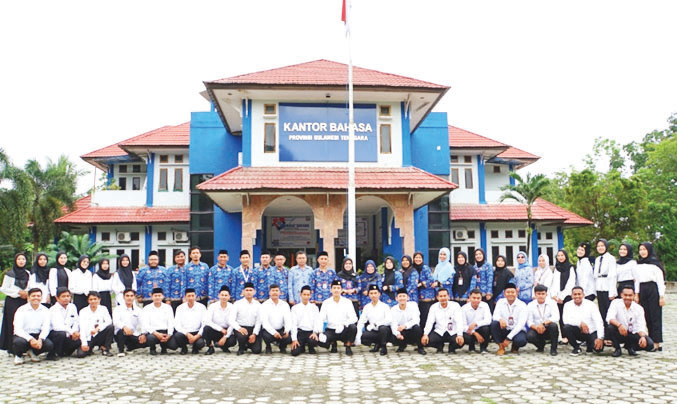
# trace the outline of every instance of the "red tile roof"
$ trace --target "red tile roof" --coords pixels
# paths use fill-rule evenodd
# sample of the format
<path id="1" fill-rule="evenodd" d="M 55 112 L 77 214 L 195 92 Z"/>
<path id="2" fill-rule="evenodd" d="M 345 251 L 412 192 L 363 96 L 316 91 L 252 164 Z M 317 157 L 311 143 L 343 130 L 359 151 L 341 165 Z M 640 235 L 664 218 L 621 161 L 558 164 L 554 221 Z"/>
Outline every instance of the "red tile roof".
<path id="1" fill-rule="evenodd" d="M 87 196 L 81 198 L 75 201 L 74 209 L 69 211 L 68 206 L 66 206 L 62 207 L 62 213 L 64 214 L 71 213 L 89 206 L 91 202 L 91 195 L 87 195 Z"/>
<path id="2" fill-rule="evenodd" d="M 501 153 L 497 156 L 498 158 L 507 159 L 533 160 L 537 160 L 541 158 L 540 157 L 522 150 L 515 147 L 509 147 L 507 150 Z"/>
<path id="3" fill-rule="evenodd" d="M 61 224 L 94 224 L 99 223 L 103 224 L 112 223 L 160 223 L 189 222 L 189 209 L 185 208 L 137 207 L 108 207 L 88 206 L 56 219 L 54 222 Z"/>
<path id="4" fill-rule="evenodd" d="M 190 122 L 186 122 L 175 126 L 169 125 L 153 130 L 91 152 L 81 156 L 84 159 L 89 159 L 125 156 L 129 154 L 121 147 L 134 146 L 188 146 L 190 142 Z"/>
<path id="5" fill-rule="evenodd" d="M 453 148 L 509 148 L 510 146 L 486 137 L 454 126 L 448 125 L 449 146 Z"/>
<path id="6" fill-rule="evenodd" d="M 526 205 L 522 204 L 515 204 L 505 203 L 503 204 L 488 204 L 484 205 L 468 204 L 450 204 L 450 219 L 453 221 L 527 221 Z M 580 216 L 541 198 L 539 198 L 532 207 L 532 220 L 537 221 L 560 221 L 565 224 L 576 225 L 591 225 L 592 222 Z"/>
<path id="7" fill-rule="evenodd" d="M 120 142 L 94 151 L 81 156 L 82 159 L 89 159 L 98 158 L 113 157 L 126 156 L 128 152 L 126 152 L 119 147 Z"/>
<path id="8" fill-rule="evenodd" d="M 236 167 L 199 185 L 198 189 L 205 191 L 281 190 L 320 189 L 347 189 L 348 177 L 347 168 L 297 167 Z M 455 184 L 415 167 L 402 167 L 400 168 L 356 168 L 356 188 L 364 190 L 418 190 L 422 191 L 435 190 L 451 190 L 457 188 Z"/>
<path id="9" fill-rule="evenodd" d="M 289 66 L 240 75 L 232 77 L 215 80 L 207 83 L 220 84 L 245 84 L 268 85 L 310 85 L 314 86 L 325 85 L 346 85 L 348 80 L 348 65 L 323 59 Z M 440 89 L 446 89 L 450 87 L 402 76 L 353 66 L 354 86 L 398 87 Z"/>

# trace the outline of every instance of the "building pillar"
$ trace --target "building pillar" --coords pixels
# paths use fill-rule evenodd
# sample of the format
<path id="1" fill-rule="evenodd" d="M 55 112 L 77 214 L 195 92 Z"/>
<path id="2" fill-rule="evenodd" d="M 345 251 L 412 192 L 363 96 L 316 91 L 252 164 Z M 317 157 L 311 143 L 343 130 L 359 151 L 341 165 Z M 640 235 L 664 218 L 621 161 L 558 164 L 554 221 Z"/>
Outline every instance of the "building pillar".
<path id="1" fill-rule="evenodd" d="M 242 234 L 241 249 L 249 251 L 253 261 L 255 259 L 254 255 L 253 247 L 256 243 L 257 235 L 257 231 L 262 229 L 262 214 L 268 204 L 278 197 L 277 195 L 253 195 L 249 196 L 243 196 L 242 205 Z"/>
<path id="2" fill-rule="evenodd" d="M 538 267 L 538 232 L 537 228 L 535 224 L 532 224 L 531 247 L 531 253 L 530 251 L 531 259 L 532 263 L 530 264 L 534 267 Z"/>
<path id="3" fill-rule="evenodd" d="M 302 198 L 310 205 L 314 215 L 314 219 L 315 229 L 319 231 L 319 235 L 325 250 L 328 254 L 329 262 L 332 267 L 335 260 L 335 240 L 338 235 L 338 229 L 343 228 L 343 218 L 346 207 L 346 199 L 344 195 L 334 195 L 326 194 L 324 195 L 307 195 Z"/>
<path id="4" fill-rule="evenodd" d="M 402 194 L 398 195 L 377 195 L 381 198 L 388 202 L 393 211 L 395 220 L 395 227 L 399 228 L 401 234 L 403 238 L 403 243 L 402 245 L 404 254 L 412 255 L 415 250 L 415 240 L 414 215 L 413 206 L 410 202 L 408 194 Z"/>
<path id="5" fill-rule="evenodd" d="M 564 248 L 564 237 L 563 230 L 561 226 L 557 227 L 557 234 L 558 246 L 558 250 L 560 250 Z"/>

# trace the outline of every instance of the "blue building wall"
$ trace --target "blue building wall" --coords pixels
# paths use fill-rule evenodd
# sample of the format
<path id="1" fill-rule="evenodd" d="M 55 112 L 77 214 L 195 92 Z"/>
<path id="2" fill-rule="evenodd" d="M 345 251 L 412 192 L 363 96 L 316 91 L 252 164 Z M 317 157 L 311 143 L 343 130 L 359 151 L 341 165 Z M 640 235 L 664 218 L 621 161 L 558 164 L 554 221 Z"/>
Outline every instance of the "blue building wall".
<path id="1" fill-rule="evenodd" d="M 443 175 L 448 176 L 450 173 L 450 157 L 448 135 L 447 113 L 433 112 L 423 121 L 411 136 L 411 157 L 412 165 L 436 175 Z"/>
<path id="2" fill-rule="evenodd" d="M 399 262 L 403 254 L 403 247 L 402 236 L 400 233 L 400 229 L 395 227 L 395 219 L 390 226 L 391 232 L 391 243 L 388 245 L 388 234 L 387 230 L 388 218 L 387 208 L 382 208 L 381 211 L 382 226 L 383 254 L 384 257 L 391 256 L 395 258 Z M 381 263 L 377 263 L 378 266 Z"/>
<path id="3" fill-rule="evenodd" d="M 428 223 L 428 207 L 426 205 L 414 211 L 414 228 L 415 246 L 415 250 L 423 253 L 424 259 L 424 263 L 428 265 L 428 248 L 429 244 Z M 405 253 L 412 255 L 413 259 L 413 252 L 408 251 Z"/>

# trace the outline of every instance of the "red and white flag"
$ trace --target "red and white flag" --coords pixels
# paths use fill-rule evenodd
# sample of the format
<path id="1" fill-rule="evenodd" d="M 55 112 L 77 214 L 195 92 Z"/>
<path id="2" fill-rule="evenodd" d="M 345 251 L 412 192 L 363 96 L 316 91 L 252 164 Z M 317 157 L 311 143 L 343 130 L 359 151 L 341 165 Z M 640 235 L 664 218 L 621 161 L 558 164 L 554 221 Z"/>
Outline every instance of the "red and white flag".
<path id="1" fill-rule="evenodd" d="M 346 23 L 347 22 L 346 9 L 346 0 L 342 0 L 342 11 L 341 18 L 342 22 Z"/>

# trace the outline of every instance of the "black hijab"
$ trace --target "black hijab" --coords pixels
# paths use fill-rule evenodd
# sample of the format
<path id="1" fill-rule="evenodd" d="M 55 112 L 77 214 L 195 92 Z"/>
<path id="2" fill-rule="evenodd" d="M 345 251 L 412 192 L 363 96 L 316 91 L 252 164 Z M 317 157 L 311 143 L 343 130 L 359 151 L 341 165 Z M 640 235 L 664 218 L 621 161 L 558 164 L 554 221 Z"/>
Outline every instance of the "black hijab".
<path id="1" fill-rule="evenodd" d="M 401 267 L 403 275 L 403 281 L 405 289 L 408 285 L 408 280 L 411 274 L 415 269 L 413 265 L 413 261 L 411 257 L 407 255 L 404 255 L 401 260 Z M 409 262 L 409 266 L 405 268 L 404 263 L 405 259 Z"/>
<path id="2" fill-rule="evenodd" d="M 29 279 L 29 273 L 26 269 L 26 265 L 20 268 L 17 264 L 17 259 L 20 255 L 25 257 L 27 262 L 27 257 L 25 253 L 17 253 L 15 256 L 13 266 L 11 273 L 8 274 L 15 279 L 15 285 L 22 289 L 26 289 Z"/>
<path id="3" fill-rule="evenodd" d="M 513 275 L 507 267 L 507 261 L 504 255 L 498 255 L 494 261 L 494 268 L 495 266 L 494 275 L 493 298 L 494 300 L 505 288 L 509 282 Z M 498 267 L 497 263 L 499 258 L 502 258 L 504 263 L 503 267 Z"/>
<path id="4" fill-rule="evenodd" d="M 59 257 L 63 255 L 69 258 L 65 252 L 59 252 L 56 256 L 56 266 L 55 264 L 57 279 L 57 287 L 68 287 L 68 274 L 64 266 L 59 263 Z"/>
<path id="5" fill-rule="evenodd" d="M 422 252 L 415 252 L 413 256 L 413 257 L 417 257 L 415 256 L 419 255 L 421 256 L 421 263 L 420 265 L 414 264 L 416 263 L 412 260 L 411 264 L 412 266 L 419 274 L 420 275 L 424 265 L 424 256 Z"/>
<path id="6" fill-rule="evenodd" d="M 605 247 L 605 251 L 602 255 L 601 253 L 600 256 L 606 254 L 608 251 L 608 241 L 606 239 L 600 238 L 595 244 L 596 247 L 601 241 L 604 245 Z"/>
<path id="7" fill-rule="evenodd" d="M 133 273 L 131 260 L 128 254 L 124 254 L 120 256 L 119 263 L 117 270 L 118 275 L 122 283 L 126 289 L 131 289 L 133 281 Z M 127 258 L 129 263 L 125 266 L 122 265 L 122 258 Z"/>
<path id="8" fill-rule="evenodd" d="M 627 255 L 624 257 L 620 257 L 620 246 L 619 249 L 619 259 L 617 260 L 617 264 L 619 265 L 623 265 L 632 260 L 633 258 L 633 252 L 632 247 L 630 244 L 626 243 L 622 243 L 621 246 L 625 246 L 627 250 Z"/>
<path id="9" fill-rule="evenodd" d="M 560 278 L 560 291 L 563 291 L 570 276 L 570 270 L 572 266 L 569 260 L 568 254 L 563 248 L 557 252 L 562 252 L 565 257 L 565 262 L 560 262 L 555 258 L 556 263 L 555 264 L 555 269 L 559 272 Z"/>
<path id="10" fill-rule="evenodd" d="M 642 258 L 640 255 L 640 259 L 636 262 L 639 264 L 651 264 L 655 265 L 660 268 L 663 273 L 664 278 L 665 276 L 665 271 L 661 262 L 656 258 L 652 243 L 648 242 L 640 243 L 640 246 L 644 246 L 647 250 L 648 253 L 647 258 Z"/>
<path id="11" fill-rule="evenodd" d="M 468 263 L 467 254 L 464 252 L 460 252 L 456 254 L 454 266 L 455 272 L 453 279 L 452 290 L 455 296 L 463 296 L 468 290 L 473 277 L 475 275 L 475 271 L 473 267 Z M 461 265 L 458 260 L 459 256 L 463 256 L 465 259 L 465 263 Z M 461 275 L 462 283 L 460 286 L 458 279 Z"/>
<path id="12" fill-rule="evenodd" d="M 356 273 L 354 268 L 354 264 L 352 259 L 348 257 L 347 257 L 343 259 L 342 265 L 342 269 L 337 274 L 338 277 L 343 279 L 345 280 L 349 280 L 355 282 L 357 274 Z M 353 268 L 350 272 L 345 269 L 345 263 L 347 262 L 349 261 L 353 264 Z"/>
<path id="13" fill-rule="evenodd" d="M 81 255 L 79 259 L 77 264 L 77 268 L 83 272 L 81 273 L 85 273 L 88 269 L 89 268 L 82 268 L 81 264 L 84 259 L 89 259 L 89 256 L 87 255 Z M 91 261 L 90 259 L 90 263 L 91 265 Z"/>
<path id="14" fill-rule="evenodd" d="M 395 298 L 395 291 L 391 290 L 393 285 L 395 285 L 395 261 L 393 257 L 389 256 L 384 261 L 384 276 L 383 285 L 392 286 L 384 293 L 393 299 Z M 394 268 L 388 269 L 386 264 L 389 260 Z"/>
<path id="15" fill-rule="evenodd" d="M 109 259 L 104 258 L 99 262 L 98 267 L 96 273 L 101 279 L 106 280 L 110 279 L 111 275 L 110 268 L 110 263 Z M 109 266 L 108 270 L 103 270 L 102 268 L 102 264 L 103 262 L 107 262 Z"/>
<path id="16" fill-rule="evenodd" d="M 46 284 L 49 278 L 49 269 L 46 264 L 45 266 L 39 266 L 38 262 L 41 256 L 47 257 L 47 255 L 43 253 L 39 253 L 36 258 L 31 270 L 31 274 L 35 274 L 38 282 L 41 283 Z"/>
<path id="17" fill-rule="evenodd" d="M 586 242 L 582 242 L 584 243 L 580 243 L 579 247 L 583 247 L 584 249 L 584 255 L 581 257 L 577 257 L 580 259 L 578 260 L 586 259 L 589 261 L 590 265 L 594 267 L 594 263 L 595 259 L 590 256 L 591 250 L 591 248 L 590 243 Z"/>
<path id="18" fill-rule="evenodd" d="M 475 258 L 475 265 L 478 269 L 482 267 L 486 261 L 486 255 L 485 251 L 481 248 L 476 248 L 474 252 L 475 255 L 477 251 L 480 251 L 482 253 L 483 259 L 480 261 Z"/>

